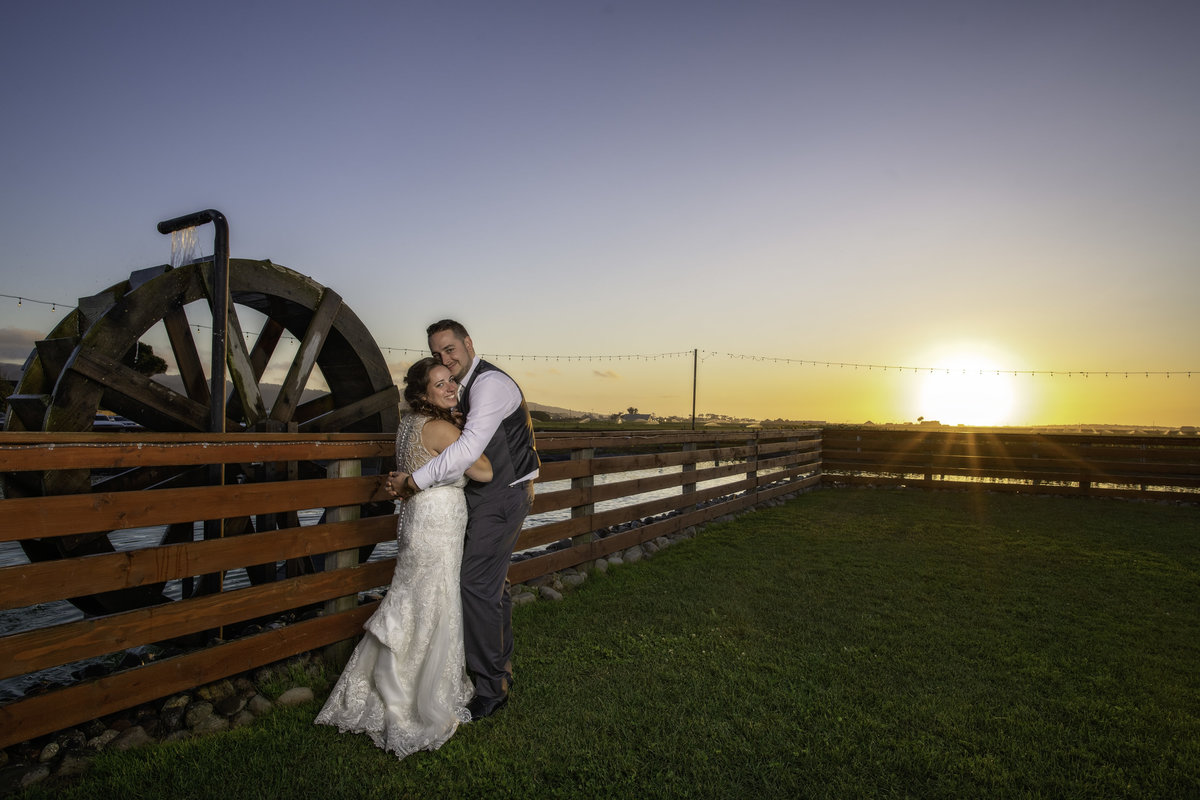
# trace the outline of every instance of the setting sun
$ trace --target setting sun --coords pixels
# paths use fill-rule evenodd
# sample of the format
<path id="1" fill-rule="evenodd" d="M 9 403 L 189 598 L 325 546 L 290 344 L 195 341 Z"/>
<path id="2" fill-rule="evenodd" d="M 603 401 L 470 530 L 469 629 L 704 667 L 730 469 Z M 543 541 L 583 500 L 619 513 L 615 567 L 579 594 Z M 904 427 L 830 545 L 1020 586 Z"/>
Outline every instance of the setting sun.
<path id="1" fill-rule="evenodd" d="M 1012 374 L 977 370 L 936 371 L 928 375 L 922 383 L 920 406 L 926 419 L 937 420 L 945 424 L 960 424 L 990 426 L 1009 424 L 1012 420 L 1014 390 Z"/>
<path id="2" fill-rule="evenodd" d="M 917 401 L 918 412 L 925 420 L 935 420 L 945 424 L 957 424 L 991 426 L 1012 424 L 1016 415 L 1017 377 L 1010 371 L 1006 371 L 997 358 L 975 350 L 961 349 L 934 357 L 933 366 L 921 381 Z"/>

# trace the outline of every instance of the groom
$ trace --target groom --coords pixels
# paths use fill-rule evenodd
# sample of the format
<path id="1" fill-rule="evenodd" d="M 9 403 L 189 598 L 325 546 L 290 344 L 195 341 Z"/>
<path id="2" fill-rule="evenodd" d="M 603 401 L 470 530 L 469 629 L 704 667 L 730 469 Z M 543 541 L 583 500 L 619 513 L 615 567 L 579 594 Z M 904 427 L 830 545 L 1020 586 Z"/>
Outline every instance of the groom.
<path id="1" fill-rule="evenodd" d="M 511 555 L 534 496 L 533 482 L 541 464 L 536 452 L 531 418 L 520 388 L 506 373 L 476 356 L 470 336 L 460 323 L 448 319 L 433 323 L 427 330 L 429 349 L 452 374 L 460 386 L 459 409 L 465 416 L 465 427 L 459 439 L 411 475 L 398 473 L 397 483 L 404 485 L 403 497 L 459 476 L 483 453 L 490 459 L 494 477 L 490 483 L 469 482 L 465 490 L 469 511 L 460 576 L 467 667 L 474 680 L 475 694 L 467 708 L 475 721 L 504 708 L 512 682 L 513 633 L 511 623 L 511 603 L 507 573 Z"/>

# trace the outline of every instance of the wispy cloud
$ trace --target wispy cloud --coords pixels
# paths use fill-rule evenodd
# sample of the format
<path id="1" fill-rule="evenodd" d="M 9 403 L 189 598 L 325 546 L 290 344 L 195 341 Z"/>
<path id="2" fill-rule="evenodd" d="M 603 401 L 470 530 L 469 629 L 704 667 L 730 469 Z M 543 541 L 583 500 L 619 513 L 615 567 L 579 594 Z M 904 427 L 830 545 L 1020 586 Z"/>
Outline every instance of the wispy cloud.
<path id="1" fill-rule="evenodd" d="M 593 370 L 593 375 L 601 379 L 610 380 L 620 380 L 621 376 L 617 372 L 610 370 Z"/>

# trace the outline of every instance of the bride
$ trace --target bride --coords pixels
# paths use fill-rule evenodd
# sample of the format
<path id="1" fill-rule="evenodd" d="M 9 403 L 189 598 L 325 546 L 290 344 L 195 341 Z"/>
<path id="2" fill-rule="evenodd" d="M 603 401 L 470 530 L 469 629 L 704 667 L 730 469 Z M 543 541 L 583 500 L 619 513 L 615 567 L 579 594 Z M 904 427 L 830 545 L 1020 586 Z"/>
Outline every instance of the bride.
<path id="1" fill-rule="evenodd" d="M 364 625 L 364 634 L 315 722 L 336 726 L 343 732 L 366 733 L 376 745 L 402 758 L 419 750 L 435 750 L 448 740 L 459 724 L 472 719 L 466 707 L 474 692 L 465 667 L 459 575 L 467 513 L 463 489 L 466 477 L 422 492 L 402 503 L 399 517 L 397 562 L 389 591 L 372 617 Z M 404 397 L 411 411 L 403 416 L 397 434 L 397 469 L 411 473 L 460 437 L 462 420 L 452 411 L 457 404 L 457 386 L 448 370 L 435 358 L 424 358 L 412 365 L 405 377 Z M 493 469 L 484 456 L 467 471 L 467 476 L 478 481 L 490 481 Z"/>

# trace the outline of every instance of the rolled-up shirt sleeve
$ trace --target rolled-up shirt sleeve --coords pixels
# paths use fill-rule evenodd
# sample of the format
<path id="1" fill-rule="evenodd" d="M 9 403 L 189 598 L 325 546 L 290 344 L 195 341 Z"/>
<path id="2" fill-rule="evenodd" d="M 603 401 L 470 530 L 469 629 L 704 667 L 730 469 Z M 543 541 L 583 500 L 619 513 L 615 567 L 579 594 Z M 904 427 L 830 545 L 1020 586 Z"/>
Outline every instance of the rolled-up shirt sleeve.
<path id="1" fill-rule="evenodd" d="M 521 402 L 520 390 L 508 376 L 498 371 L 488 371 L 476 377 L 471 388 L 471 403 L 464 430 L 459 438 L 434 458 L 412 474 L 413 480 L 420 489 L 455 481 L 479 458 L 505 418 L 517 409 Z"/>

